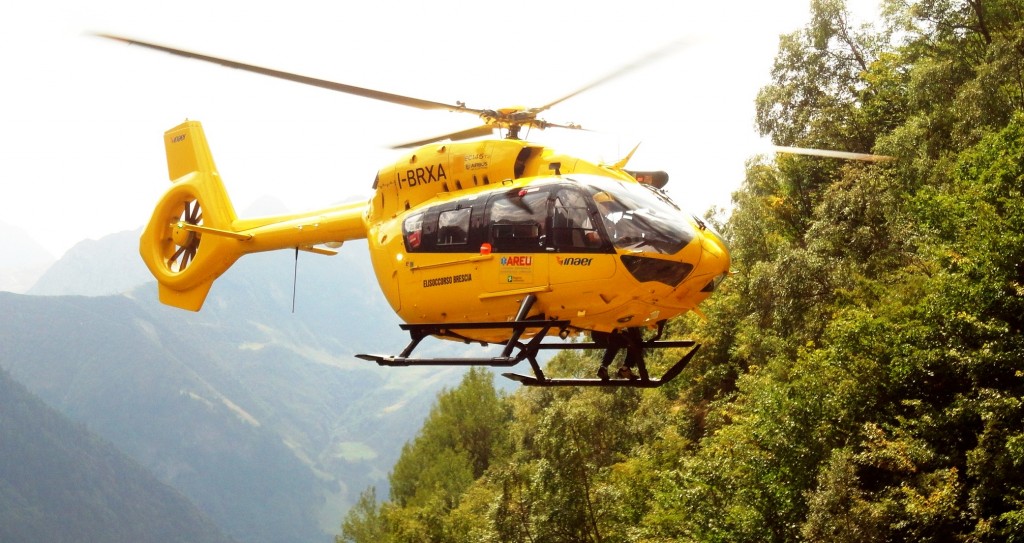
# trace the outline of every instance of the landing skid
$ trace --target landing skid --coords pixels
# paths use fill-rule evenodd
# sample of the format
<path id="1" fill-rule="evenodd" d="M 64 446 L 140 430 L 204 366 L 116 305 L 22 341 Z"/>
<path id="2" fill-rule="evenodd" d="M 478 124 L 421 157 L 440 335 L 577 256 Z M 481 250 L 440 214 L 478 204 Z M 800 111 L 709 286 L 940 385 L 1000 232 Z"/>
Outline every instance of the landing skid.
<path id="1" fill-rule="evenodd" d="M 605 334 L 593 342 L 577 343 L 541 343 L 548 333 L 557 330 L 559 337 L 566 337 L 570 321 L 526 319 L 526 315 L 536 299 L 531 294 L 523 302 L 515 320 L 508 322 L 445 323 L 439 324 L 402 324 L 401 328 L 409 332 L 412 341 L 398 356 L 358 354 L 357 358 L 374 362 L 382 366 L 474 366 L 511 367 L 528 360 L 534 376 L 508 373 L 502 375 L 526 386 L 568 386 L 654 388 L 670 381 L 680 374 L 699 348 L 699 344 L 691 340 L 660 341 L 664 323 L 660 323 L 654 339 L 644 341 L 633 339 L 639 337 L 638 329 L 634 334 Z M 621 347 L 627 350 L 627 364 L 634 366 L 640 376 L 634 379 L 546 378 L 536 358 L 540 350 L 575 350 L 604 349 L 606 361 L 610 361 Z M 492 357 L 438 358 L 411 358 L 412 353 L 422 340 L 430 336 L 473 342 L 459 332 L 484 329 L 510 330 L 511 338 L 499 344 L 504 346 L 502 354 Z M 685 355 L 659 378 L 651 378 L 648 374 L 643 354 L 648 349 L 689 348 Z M 535 331 L 534 336 L 525 343 L 519 340 L 526 331 Z"/>
<path id="2" fill-rule="evenodd" d="M 651 341 L 643 343 L 643 349 L 651 349 L 681 347 L 691 347 L 688 352 L 659 378 L 650 378 L 647 373 L 644 360 L 637 363 L 640 375 L 638 379 L 620 379 L 566 378 L 554 378 L 534 377 L 513 373 L 502 373 L 504 377 L 517 381 L 526 386 L 561 386 L 606 387 L 655 388 L 670 381 L 680 374 L 696 353 L 700 346 L 693 341 L 687 340 L 680 341 Z M 551 344 L 542 345 L 542 348 L 565 348 L 569 349 L 586 348 L 601 348 L 597 345 L 592 343 L 559 345 Z"/>

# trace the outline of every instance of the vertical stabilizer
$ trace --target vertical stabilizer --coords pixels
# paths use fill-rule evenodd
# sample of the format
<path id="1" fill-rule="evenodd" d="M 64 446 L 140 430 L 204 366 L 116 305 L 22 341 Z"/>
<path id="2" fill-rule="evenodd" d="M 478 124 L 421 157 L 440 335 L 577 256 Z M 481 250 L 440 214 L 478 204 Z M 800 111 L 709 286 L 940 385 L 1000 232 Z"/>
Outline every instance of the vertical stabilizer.
<path id="1" fill-rule="evenodd" d="M 201 125 L 198 121 L 188 121 L 165 132 L 164 137 L 169 177 L 172 181 L 176 180 L 191 172 L 205 172 L 218 173 Z"/>
<path id="2" fill-rule="evenodd" d="M 158 203 L 140 241 L 140 254 L 159 284 L 160 300 L 166 304 L 195 311 L 201 307 L 214 280 L 230 267 L 243 254 L 238 239 L 227 235 L 237 217 L 216 168 L 201 125 L 198 121 L 187 121 L 164 133 L 169 175 L 172 185 Z M 210 235 L 216 231 L 222 235 Z"/>

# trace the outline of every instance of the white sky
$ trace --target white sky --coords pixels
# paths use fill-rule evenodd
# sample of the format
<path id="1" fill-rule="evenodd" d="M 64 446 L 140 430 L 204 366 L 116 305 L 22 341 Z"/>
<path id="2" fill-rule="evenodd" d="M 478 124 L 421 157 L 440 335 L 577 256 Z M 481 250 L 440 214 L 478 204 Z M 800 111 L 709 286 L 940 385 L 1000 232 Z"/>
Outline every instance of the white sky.
<path id="1" fill-rule="evenodd" d="M 615 161 L 642 142 L 629 167 L 668 170 L 672 196 L 696 212 L 726 204 L 742 179 L 744 160 L 764 150 L 753 126 L 754 97 L 767 82 L 779 35 L 802 28 L 809 16 L 809 0 L 703 2 L 572 0 L 497 2 L 447 0 L 358 2 L 178 0 L 174 2 L 41 0 L 36 2 L 5 2 L 0 9 L 0 221 L 23 228 L 57 257 L 78 241 L 142 226 L 168 184 L 161 133 L 187 118 L 201 121 L 236 209 L 243 210 L 262 195 L 274 196 L 296 211 L 325 206 L 367 192 L 377 169 L 399 156 L 386 146 L 478 125 L 473 115 L 423 111 L 299 85 L 93 37 L 88 31 L 118 34 L 258 65 L 430 100 L 486 108 L 546 104 L 668 43 L 685 37 L 690 44 L 669 57 L 552 108 L 543 118 L 553 122 L 575 122 L 600 132 L 533 131 L 528 138 L 598 160 Z M 858 15 L 875 18 L 877 0 L 856 0 Z"/>

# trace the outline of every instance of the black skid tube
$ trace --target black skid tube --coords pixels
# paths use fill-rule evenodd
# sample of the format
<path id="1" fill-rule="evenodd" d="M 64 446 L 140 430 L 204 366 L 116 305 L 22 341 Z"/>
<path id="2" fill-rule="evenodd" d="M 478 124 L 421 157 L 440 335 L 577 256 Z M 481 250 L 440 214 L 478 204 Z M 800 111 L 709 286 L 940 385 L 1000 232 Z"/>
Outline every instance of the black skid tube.
<path id="1" fill-rule="evenodd" d="M 701 346 L 691 341 L 668 341 L 666 342 L 654 342 L 659 344 L 670 343 L 675 344 L 686 343 L 690 345 L 671 345 L 675 346 L 691 346 L 690 350 L 666 372 L 661 378 L 617 379 L 555 378 L 539 378 L 513 373 L 502 373 L 505 377 L 519 382 L 526 386 L 569 386 L 594 387 L 656 388 L 672 380 L 682 372 Z M 645 344 L 645 348 L 661 348 L 668 347 L 668 345 L 649 345 Z M 549 348 L 556 348 L 552 344 Z M 570 344 L 570 348 L 576 348 Z"/>

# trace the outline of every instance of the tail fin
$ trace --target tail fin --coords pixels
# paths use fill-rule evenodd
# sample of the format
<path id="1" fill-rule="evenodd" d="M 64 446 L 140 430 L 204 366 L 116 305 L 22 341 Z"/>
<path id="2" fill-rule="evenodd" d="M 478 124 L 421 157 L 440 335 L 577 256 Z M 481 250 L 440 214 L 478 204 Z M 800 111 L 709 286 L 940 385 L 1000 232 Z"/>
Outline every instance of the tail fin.
<path id="1" fill-rule="evenodd" d="M 140 240 L 140 255 L 159 284 L 160 302 L 196 312 L 201 307 L 214 280 L 230 267 L 244 252 L 238 245 L 243 237 L 229 231 L 237 217 L 216 168 L 201 125 L 198 121 L 188 121 L 164 133 L 169 175 L 172 185 L 159 202 Z"/>

